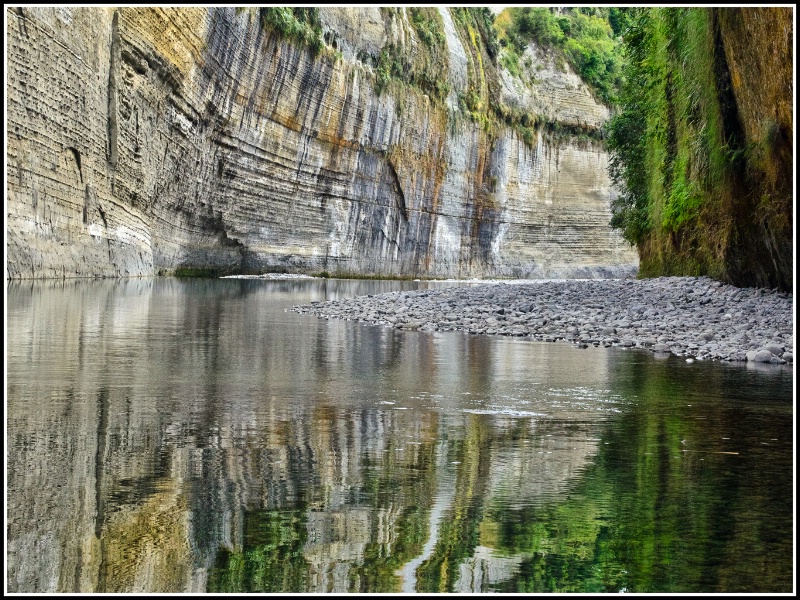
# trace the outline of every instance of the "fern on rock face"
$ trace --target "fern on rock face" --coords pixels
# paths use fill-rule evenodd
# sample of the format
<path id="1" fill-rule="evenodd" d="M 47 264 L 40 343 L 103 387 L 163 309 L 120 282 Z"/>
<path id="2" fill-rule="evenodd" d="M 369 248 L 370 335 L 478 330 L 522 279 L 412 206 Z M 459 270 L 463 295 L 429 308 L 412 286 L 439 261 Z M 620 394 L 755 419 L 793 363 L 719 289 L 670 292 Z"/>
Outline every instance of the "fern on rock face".
<path id="1" fill-rule="evenodd" d="M 314 55 L 318 55 L 325 46 L 323 38 L 318 8 L 288 7 L 261 7 L 259 11 L 259 16 L 264 26 L 275 30 L 289 39 L 299 42 L 308 46 Z"/>

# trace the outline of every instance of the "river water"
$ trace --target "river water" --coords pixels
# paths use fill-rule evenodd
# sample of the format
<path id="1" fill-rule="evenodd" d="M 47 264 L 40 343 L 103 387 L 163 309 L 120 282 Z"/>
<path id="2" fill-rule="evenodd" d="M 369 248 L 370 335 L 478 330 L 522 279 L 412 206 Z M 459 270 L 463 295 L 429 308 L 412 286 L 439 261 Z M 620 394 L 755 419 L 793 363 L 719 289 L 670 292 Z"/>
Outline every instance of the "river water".
<path id="1" fill-rule="evenodd" d="M 654 358 L 648 351 L 597 348 L 450 332 L 426 333 L 310 317 L 287 311 L 293 304 L 456 283 L 314 280 L 160 279 L 18 283 L 7 285 L 6 416 L 7 470 L 7 588 L 8 592 L 792 592 L 793 586 L 793 372 L 791 367 L 734 365 Z"/>

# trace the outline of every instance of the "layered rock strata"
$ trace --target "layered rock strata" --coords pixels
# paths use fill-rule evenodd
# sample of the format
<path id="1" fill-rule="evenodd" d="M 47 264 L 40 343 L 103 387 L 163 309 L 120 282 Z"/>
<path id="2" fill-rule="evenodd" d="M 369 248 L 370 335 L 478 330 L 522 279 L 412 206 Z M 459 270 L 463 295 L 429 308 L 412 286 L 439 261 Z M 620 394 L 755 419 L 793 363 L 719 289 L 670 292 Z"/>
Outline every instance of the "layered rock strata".
<path id="1" fill-rule="evenodd" d="M 153 276 L 184 268 L 226 273 L 254 273 L 277 270 L 427 277 L 618 276 L 636 271 L 637 256 L 608 225 L 613 193 L 606 170 L 608 157 L 601 142 L 537 135 L 531 144 L 510 127 L 487 128 L 458 112 L 458 96 L 492 65 L 479 60 L 446 8 L 441 10 L 448 51 L 449 101 L 441 105 L 416 88 L 376 91 L 376 56 L 390 44 L 412 54 L 420 44 L 404 10 L 319 9 L 327 44 L 320 55 L 262 25 L 257 12 L 230 8 L 8 8 L 7 277 Z M 575 75 L 544 77 L 541 90 L 512 84 L 505 72 L 503 98 L 519 95 L 515 106 L 546 113 L 550 118 L 597 128 L 608 111 L 582 87 L 563 84 Z"/>

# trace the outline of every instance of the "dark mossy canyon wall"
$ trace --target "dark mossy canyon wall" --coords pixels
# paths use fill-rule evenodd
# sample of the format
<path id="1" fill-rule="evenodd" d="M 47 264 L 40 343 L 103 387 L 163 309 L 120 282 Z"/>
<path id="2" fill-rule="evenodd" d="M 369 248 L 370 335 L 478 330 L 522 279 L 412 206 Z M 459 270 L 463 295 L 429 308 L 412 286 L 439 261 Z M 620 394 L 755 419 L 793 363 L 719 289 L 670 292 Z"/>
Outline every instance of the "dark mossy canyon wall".
<path id="1" fill-rule="evenodd" d="M 615 224 L 622 228 L 627 239 L 638 244 L 641 275 L 706 275 L 741 286 L 776 287 L 791 291 L 793 280 L 793 8 L 640 8 L 625 36 L 629 59 L 622 109 L 611 125 L 612 169 L 628 188 L 615 202 Z"/>
<path id="2" fill-rule="evenodd" d="M 741 8 L 736 9 L 717 9 L 717 16 L 734 98 L 744 141 L 744 155 L 749 179 L 743 187 L 748 191 L 740 201 L 736 231 L 738 238 L 732 243 L 726 266 L 731 280 L 765 286 L 793 289 L 793 165 L 793 8 Z"/>
<path id="3" fill-rule="evenodd" d="M 550 68 L 545 51 L 530 49 L 543 65 L 539 79 L 524 82 L 500 68 L 466 14 L 443 8 L 428 15 L 404 9 L 319 9 L 325 43 L 317 48 L 262 24 L 263 11 L 228 8 L 60 8 L 7 8 L 7 274 L 8 278 L 154 275 L 184 269 L 223 273 L 255 273 L 273 270 L 429 277 L 520 276 L 599 276 L 635 273 L 637 255 L 608 224 L 614 191 L 607 173 L 608 156 L 598 133 L 609 112 L 570 71 Z M 531 112 L 574 133 L 554 136 L 546 127 L 525 131 L 487 116 L 487 107 L 498 99 L 518 112 Z M 412 58 L 421 76 L 409 82 L 384 67 L 390 52 Z"/>

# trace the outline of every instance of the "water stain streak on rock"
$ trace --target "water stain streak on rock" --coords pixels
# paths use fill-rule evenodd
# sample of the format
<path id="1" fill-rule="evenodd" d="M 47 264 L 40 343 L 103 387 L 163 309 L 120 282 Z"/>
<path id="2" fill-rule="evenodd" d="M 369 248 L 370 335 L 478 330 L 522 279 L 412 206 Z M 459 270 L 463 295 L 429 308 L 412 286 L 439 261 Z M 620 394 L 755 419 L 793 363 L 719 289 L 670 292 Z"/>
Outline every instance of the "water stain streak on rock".
<path id="1" fill-rule="evenodd" d="M 613 191 L 607 175 L 607 155 L 601 142 L 538 136 L 530 146 L 510 127 L 490 132 L 414 87 L 377 91 L 374 60 L 387 43 L 410 52 L 418 41 L 403 8 L 390 15 L 376 9 L 319 9 L 327 40 L 336 41 L 339 57 L 329 47 L 320 56 L 262 26 L 256 13 L 232 8 L 40 8 L 20 10 L 8 8 L 8 168 L 7 275 L 12 278 L 152 275 L 189 267 L 224 273 L 255 273 L 278 269 L 424 277 L 512 277 L 621 275 L 635 272 L 637 256 L 608 225 Z M 537 111 L 550 88 L 559 87 L 547 114 L 566 123 L 598 128 L 609 112 L 580 87 L 571 90 L 557 84 L 570 74 L 555 74 L 518 93 L 502 69 L 503 101 Z M 495 66 L 474 60 L 444 10 L 453 89 Z M 367 24 L 353 31 L 355 17 Z"/>

